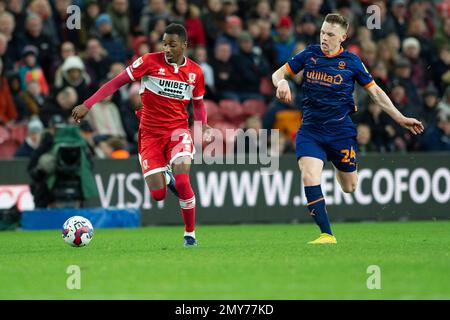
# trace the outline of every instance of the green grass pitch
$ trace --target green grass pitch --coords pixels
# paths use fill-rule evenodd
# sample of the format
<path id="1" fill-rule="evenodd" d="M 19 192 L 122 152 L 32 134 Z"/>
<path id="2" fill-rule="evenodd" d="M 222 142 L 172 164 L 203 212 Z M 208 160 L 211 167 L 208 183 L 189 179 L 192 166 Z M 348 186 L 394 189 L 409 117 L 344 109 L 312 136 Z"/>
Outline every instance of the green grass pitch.
<path id="1" fill-rule="evenodd" d="M 74 249 L 63 242 L 60 231 L 21 231 L 0 233 L 0 299 L 450 299 L 450 221 L 431 221 L 425 222 L 359 223 L 334 224 L 334 230 L 339 244 L 332 246 L 312 246 L 305 243 L 319 235 L 314 224 L 290 225 L 259 225 L 201 226 L 197 227 L 198 248 L 182 248 L 182 227 L 148 227 L 136 229 L 96 229 L 90 246 Z M 81 289 L 70 290 L 65 286 L 69 276 L 66 272 L 69 265 L 79 265 L 81 272 Z M 367 289 L 367 280 L 372 274 L 367 272 L 369 265 L 377 265 L 380 269 L 381 289 Z"/>

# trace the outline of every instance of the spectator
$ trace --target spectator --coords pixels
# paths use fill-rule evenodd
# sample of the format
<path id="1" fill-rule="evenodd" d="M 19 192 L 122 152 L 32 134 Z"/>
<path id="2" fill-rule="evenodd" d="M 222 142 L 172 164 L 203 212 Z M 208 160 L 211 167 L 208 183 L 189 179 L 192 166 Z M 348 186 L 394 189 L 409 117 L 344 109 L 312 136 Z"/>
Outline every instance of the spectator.
<path id="1" fill-rule="evenodd" d="M 21 112 L 20 119 L 29 119 L 33 115 L 38 115 L 47 102 L 46 98 L 42 94 L 41 88 L 37 80 L 32 79 L 27 82 L 25 91 L 23 91 L 19 94 L 20 104 L 24 106 L 24 109 L 19 111 Z"/>
<path id="2" fill-rule="evenodd" d="M 239 9 L 238 5 L 237 4 L 237 0 L 223 0 L 223 12 L 225 16 L 229 16 L 236 15 Z"/>
<path id="3" fill-rule="evenodd" d="M 420 105 L 422 102 L 420 97 L 416 86 L 411 78 L 411 64 L 409 60 L 405 58 L 401 57 L 396 61 L 395 72 L 395 77 L 401 84 L 406 90 L 406 95 L 409 101 L 412 101 Z"/>
<path id="4" fill-rule="evenodd" d="M 250 19 L 255 19 L 270 20 L 272 12 L 271 13 L 271 8 L 270 4 L 268 0 L 258 0 L 256 5 L 252 7 L 252 9 L 249 13 L 247 18 Z"/>
<path id="5" fill-rule="evenodd" d="M 52 65 L 50 73 L 51 77 L 49 80 L 50 83 L 54 83 L 55 79 L 56 78 L 61 77 L 62 69 L 61 71 L 61 66 L 67 57 L 76 55 L 76 51 L 75 47 L 73 43 L 69 41 L 65 41 L 67 42 L 62 43 L 60 50 L 60 54 L 58 58 L 56 58 Z"/>
<path id="6" fill-rule="evenodd" d="M 376 28 L 372 30 L 373 39 L 376 41 L 385 38 L 390 34 L 396 34 L 396 27 L 394 19 L 392 15 L 388 11 L 386 6 L 386 2 L 383 0 L 377 0 L 371 3 L 379 8 L 380 16 L 380 20 L 381 24 L 379 28 Z M 367 26 L 367 20 L 363 23 Z M 365 19 L 369 18 L 369 16 L 366 16 Z"/>
<path id="7" fill-rule="evenodd" d="M 438 105 L 438 108 L 441 110 L 448 112 L 450 112 L 450 84 L 446 89 L 442 98 Z"/>
<path id="8" fill-rule="evenodd" d="M 279 67 L 287 61 L 293 54 L 293 50 L 295 46 L 295 38 L 293 34 L 293 30 L 292 21 L 289 16 L 285 16 L 280 18 L 277 27 L 277 33 L 274 38 L 276 51 L 277 51 L 277 66 Z"/>
<path id="9" fill-rule="evenodd" d="M 68 20 L 69 14 L 67 11 L 69 6 L 72 4 L 72 0 L 58 0 L 54 1 L 54 5 L 55 11 L 53 15 L 53 20 L 56 27 L 56 32 L 57 44 L 69 41 L 73 43 L 77 48 L 81 47 L 83 43 L 80 37 L 80 30 L 76 29 L 69 29 L 67 21 L 74 22 L 73 20 Z"/>
<path id="10" fill-rule="evenodd" d="M 167 26 L 167 20 L 163 18 L 156 18 L 154 21 L 154 27 L 153 27 L 149 37 L 150 39 L 151 52 L 157 52 L 162 50 L 158 50 L 158 45 L 161 43 L 164 32 Z"/>
<path id="11" fill-rule="evenodd" d="M 28 45 L 32 45 L 38 48 L 38 63 L 42 68 L 44 72 L 46 78 L 49 78 L 49 74 L 51 66 L 56 54 L 56 45 L 55 40 L 49 37 L 43 33 L 43 26 L 41 17 L 33 13 L 29 13 L 26 18 L 25 33 L 23 37 L 23 42 Z"/>
<path id="12" fill-rule="evenodd" d="M 412 37 L 408 37 L 403 41 L 402 46 L 403 55 L 408 59 L 411 65 L 411 75 L 412 81 L 417 88 L 422 91 L 424 90 L 428 81 L 427 73 L 425 71 L 425 67 L 426 65 L 423 60 L 420 56 L 421 52 L 421 46 L 418 40 Z"/>
<path id="13" fill-rule="evenodd" d="M 140 21 L 140 28 L 142 33 L 146 35 L 150 33 L 154 28 L 157 20 L 162 19 L 169 22 L 171 18 L 170 12 L 167 7 L 166 0 L 148 0 L 148 4 L 144 7 Z"/>
<path id="14" fill-rule="evenodd" d="M 12 0 L 8 1 L 7 6 L 8 12 L 10 12 L 14 17 L 15 23 L 19 26 L 23 26 L 25 25 L 26 15 L 26 11 L 24 7 L 24 0 Z"/>
<path id="15" fill-rule="evenodd" d="M 439 102 L 439 96 L 438 92 L 434 86 L 430 85 L 424 92 L 423 96 L 424 103 L 422 109 L 420 113 L 420 119 L 424 124 L 425 128 L 430 128 L 436 126 L 436 122 L 439 111 L 437 106 Z"/>
<path id="16" fill-rule="evenodd" d="M 243 127 L 243 131 L 238 132 L 235 139 L 235 144 L 234 149 L 236 154 L 254 154 L 258 153 L 262 142 L 268 142 L 260 139 L 260 135 L 262 127 L 262 123 L 260 118 L 256 116 L 252 116 L 247 118 Z"/>
<path id="17" fill-rule="evenodd" d="M 113 97 L 109 96 L 108 97 L 97 103 L 93 106 L 86 119 L 94 130 L 96 136 L 109 136 L 125 138 L 126 134 L 122 124 L 122 122 L 118 106 L 111 101 Z"/>
<path id="18" fill-rule="evenodd" d="M 70 119 L 72 110 L 77 104 L 78 99 L 78 95 L 76 91 L 73 87 L 68 86 L 59 91 L 55 98 L 53 102 L 49 102 L 43 107 L 40 117 L 43 123 L 47 125 L 53 115 L 60 115 L 66 122 Z"/>
<path id="19" fill-rule="evenodd" d="M 320 14 L 320 10 L 323 4 L 323 0 L 305 0 L 303 3 L 303 7 L 298 13 L 295 20 L 297 21 L 301 21 L 303 16 L 305 15 L 309 15 L 313 16 L 317 25 L 317 28 L 320 30 L 322 22 L 324 17 Z"/>
<path id="20" fill-rule="evenodd" d="M 319 39 L 319 35 L 318 28 L 316 24 L 316 20 L 314 16 L 310 14 L 304 14 L 300 19 L 296 25 L 296 38 L 297 42 L 302 42 L 307 45 L 316 44 Z"/>
<path id="21" fill-rule="evenodd" d="M 205 98 L 214 100 L 215 93 L 214 72 L 212 66 L 208 62 L 207 50 L 203 47 L 198 46 L 195 50 L 194 55 L 194 59 L 200 66 L 204 74 L 205 90 L 206 88 Z"/>
<path id="22" fill-rule="evenodd" d="M 214 53 L 214 57 L 211 63 L 211 65 L 214 71 L 214 80 L 216 91 L 216 99 L 228 99 L 239 100 L 239 96 L 237 94 L 237 87 L 238 75 L 231 60 L 231 47 L 230 43 L 226 42 L 217 42 Z"/>
<path id="23" fill-rule="evenodd" d="M 239 51 L 238 41 L 238 37 L 242 31 L 242 23 L 241 19 L 237 16 L 230 16 L 226 18 L 225 27 L 225 31 L 217 40 L 217 42 L 227 42 L 231 45 L 232 54 L 237 54 Z"/>
<path id="24" fill-rule="evenodd" d="M 85 69 L 84 64 L 80 57 L 76 56 L 68 56 L 61 67 L 61 76 L 55 79 L 55 86 L 58 91 L 68 86 L 72 87 L 77 91 L 78 99 L 77 104 L 80 104 L 90 96 L 90 91 L 89 86 L 91 82 L 90 78 Z"/>
<path id="25" fill-rule="evenodd" d="M 428 129 L 423 137 L 425 150 L 430 151 L 450 151 L 450 112 L 443 110 L 438 115 L 437 125 Z"/>
<path id="26" fill-rule="evenodd" d="M 441 95 L 442 95 L 446 86 L 450 85 L 450 42 L 448 44 L 441 46 L 439 53 L 438 59 L 431 65 L 431 76 L 434 84 L 438 90 Z"/>
<path id="27" fill-rule="evenodd" d="M 286 17 L 291 16 L 291 1 L 289 0 L 275 0 L 272 15 L 272 23 L 275 25 L 279 25 L 281 21 L 282 18 Z"/>
<path id="28" fill-rule="evenodd" d="M 29 13 L 33 13 L 37 15 L 41 18 L 43 27 L 42 30 L 42 34 L 51 39 L 58 39 L 57 43 L 59 43 L 59 38 L 57 36 L 57 30 L 52 17 L 52 10 L 50 4 L 48 0 L 33 0 L 28 3 L 27 9 Z M 61 2 L 60 0 L 56 2 Z"/>
<path id="29" fill-rule="evenodd" d="M 186 27 L 188 39 L 188 48 L 194 49 L 198 46 L 206 46 L 206 38 L 204 28 L 202 22 L 200 18 L 200 11 L 198 7 L 194 5 L 189 5 L 187 0 L 174 0 L 172 11 L 173 20 L 178 23 L 182 24 Z"/>
<path id="30" fill-rule="evenodd" d="M 398 34 L 401 40 L 403 40 L 406 34 L 408 22 L 407 24 L 407 6 L 406 0 L 393 0 L 392 2 L 391 9 L 391 13 L 393 20 L 396 34 Z"/>
<path id="31" fill-rule="evenodd" d="M 87 0 L 85 4 L 85 9 L 82 14 L 81 21 L 81 27 L 78 34 L 78 38 L 80 39 L 80 45 L 84 48 L 87 44 L 88 40 L 97 34 L 95 22 L 101 11 L 101 9 L 97 1 L 98 0 Z"/>
<path id="32" fill-rule="evenodd" d="M 212 53 L 214 49 L 214 44 L 216 40 L 220 34 L 225 21 L 225 16 L 222 10 L 223 6 L 222 0 L 208 0 L 206 3 L 206 7 L 205 11 L 202 15 L 201 19 L 204 27 L 205 34 L 208 51 Z"/>
<path id="33" fill-rule="evenodd" d="M 100 42 L 97 38 L 92 38 L 88 40 L 85 54 L 84 59 L 86 70 L 93 83 L 93 87 L 97 88 L 101 80 L 106 78 L 108 72 L 113 61 L 111 59 L 108 55 L 107 51 L 102 47 Z"/>
<path id="34" fill-rule="evenodd" d="M 40 88 L 40 92 L 44 95 L 49 95 L 49 89 L 48 84 L 43 71 L 37 63 L 38 53 L 38 49 L 35 47 L 30 45 L 25 47 L 22 53 L 22 62 L 18 70 L 19 76 L 21 80 L 21 86 L 22 90 L 26 88 L 28 81 L 35 80 L 39 84 Z"/>
<path id="35" fill-rule="evenodd" d="M 99 36 L 99 40 L 102 45 L 106 50 L 113 60 L 123 62 L 125 62 L 127 58 L 127 52 L 125 48 L 125 44 L 122 42 L 121 38 L 117 36 L 113 29 L 111 17 L 107 14 L 102 14 L 97 17 L 96 22 L 96 28 Z"/>
<path id="36" fill-rule="evenodd" d="M 244 31 L 239 36 L 239 46 L 240 48 L 239 53 L 232 58 L 232 62 L 236 71 L 239 76 L 238 85 L 238 92 L 240 101 L 243 101 L 247 99 L 263 99 L 260 93 L 260 88 L 261 78 L 269 74 L 270 70 L 269 65 L 267 61 L 262 54 L 261 49 L 257 47 L 253 48 L 253 41 L 249 33 Z"/>
<path id="37" fill-rule="evenodd" d="M 260 47 L 264 56 L 269 63 L 272 70 L 273 70 L 278 66 L 277 59 L 277 50 L 275 46 L 275 42 L 272 37 L 271 23 L 269 19 L 259 19 L 257 23 L 259 27 L 259 36 L 255 40 L 255 44 Z"/>
<path id="38" fill-rule="evenodd" d="M 113 30 L 117 33 L 120 38 L 122 43 L 127 47 L 130 48 L 130 43 L 129 39 L 130 29 L 129 6 L 128 0 L 112 0 L 108 7 L 107 12 L 111 18 Z"/>
<path id="39" fill-rule="evenodd" d="M 434 46 L 436 50 L 436 51 L 440 51 L 441 47 L 446 44 L 450 43 L 450 16 L 447 17 L 442 20 L 442 24 L 438 31 L 434 34 L 433 39 Z"/>
<path id="40" fill-rule="evenodd" d="M 368 153 L 369 152 L 377 151 L 375 145 L 372 143 L 371 138 L 371 129 L 369 125 L 362 123 L 361 123 L 357 125 L 357 136 L 358 150 L 359 154 L 364 155 Z"/>
<path id="41" fill-rule="evenodd" d="M 384 152 L 389 151 L 393 151 L 394 147 L 389 133 L 395 134 L 392 130 L 386 129 L 390 123 L 389 116 L 385 113 L 384 113 L 379 105 L 371 101 L 368 105 L 367 109 L 364 111 L 360 121 L 360 123 L 364 123 L 368 125 L 371 129 L 371 135 L 372 141 L 378 151 Z"/>
<path id="42" fill-rule="evenodd" d="M 28 123 L 28 132 L 24 142 L 19 146 L 15 153 L 14 157 L 31 157 L 34 151 L 39 147 L 43 131 L 44 131 L 44 127 L 40 119 L 36 117 L 31 119 Z"/>
<path id="43" fill-rule="evenodd" d="M 10 123 L 16 120 L 18 116 L 16 108 L 10 89 L 7 78 L 2 74 L 4 74 L 3 69 L 3 63 L 0 58 L 0 125 Z"/>

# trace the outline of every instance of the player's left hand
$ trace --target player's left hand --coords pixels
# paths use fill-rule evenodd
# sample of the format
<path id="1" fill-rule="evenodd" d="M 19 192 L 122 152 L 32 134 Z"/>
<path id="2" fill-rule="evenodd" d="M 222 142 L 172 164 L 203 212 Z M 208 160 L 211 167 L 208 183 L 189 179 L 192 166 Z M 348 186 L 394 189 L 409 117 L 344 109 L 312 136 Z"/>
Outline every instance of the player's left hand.
<path id="1" fill-rule="evenodd" d="M 398 121 L 398 124 L 407 129 L 415 135 L 420 134 L 424 131 L 424 127 L 422 123 L 416 119 L 404 117 Z"/>
<path id="2" fill-rule="evenodd" d="M 202 127 L 202 132 L 203 138 L 206 143 L 210 143 L 212 140 L 212 129 L 208 124 L 204 124 Z"/>

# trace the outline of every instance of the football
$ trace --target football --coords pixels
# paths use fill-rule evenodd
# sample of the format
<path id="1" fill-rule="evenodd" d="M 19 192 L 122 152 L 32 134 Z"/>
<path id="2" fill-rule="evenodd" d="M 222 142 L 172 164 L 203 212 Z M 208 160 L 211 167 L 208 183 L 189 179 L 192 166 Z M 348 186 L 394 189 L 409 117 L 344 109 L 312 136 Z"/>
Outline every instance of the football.
<path id="1" fill-rule="evenodd" d="M 62 228 L 62 236 L 65 242 L 70 245 L 76 247 L 80 247 L 88 245 L 92 239 L 94 230 L 91 222 L 87 219 L 81 216 L 74 216 L 68 219 L 67 219 Z"/>

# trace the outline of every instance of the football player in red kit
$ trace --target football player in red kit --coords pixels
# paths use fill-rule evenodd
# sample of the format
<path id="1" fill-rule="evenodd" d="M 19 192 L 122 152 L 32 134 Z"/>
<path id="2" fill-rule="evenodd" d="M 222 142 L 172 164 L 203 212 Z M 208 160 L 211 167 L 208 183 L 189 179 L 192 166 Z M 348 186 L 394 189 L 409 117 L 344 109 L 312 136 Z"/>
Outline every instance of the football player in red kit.
<path id="1" fill-rule="evenodd" d="M 153 53 L 148 53 L 137 59 L 121 73 L 101 87 L 98 91 L 83 103 L 73 109 L 72 116 L 78 122 L 86 116 L 92 106 L 97 102 L 112 94 L 125 84 L 140 79 L 141 84 L 140 91 L 142 102 L 139 130 L 139 157 L 143 174 L 152 196 L 157 201 L 163 200 L 166 196 L 167 192 L 166 182 L 167 164 L 172 168 L 182 214 L 185 225 L 184 246 L 193 246 L 197 245 L 195 234 L 195 197 L 189 179 L 189 172 L 195 149 L 188 126 L 187 106 L 192 99 L 194 107 L 194 120 L 202 123 L 203 135 L 208 143 L 211 138 L 211 132 L 206 120 L 206 113 L 203 101 L 204 87 L 204 76 L 202 70 L 195 62 L 184 56 L 184 52 L 187 46 L 187 35 L 186 30 L 181 24 L 172 24 L 167 27 L 163 36 L 163 52 Z"/>

